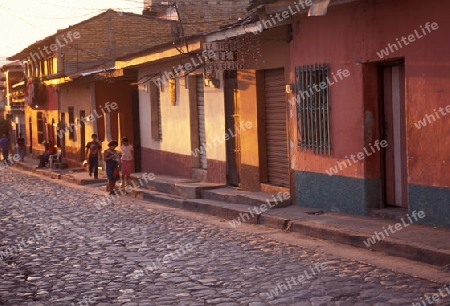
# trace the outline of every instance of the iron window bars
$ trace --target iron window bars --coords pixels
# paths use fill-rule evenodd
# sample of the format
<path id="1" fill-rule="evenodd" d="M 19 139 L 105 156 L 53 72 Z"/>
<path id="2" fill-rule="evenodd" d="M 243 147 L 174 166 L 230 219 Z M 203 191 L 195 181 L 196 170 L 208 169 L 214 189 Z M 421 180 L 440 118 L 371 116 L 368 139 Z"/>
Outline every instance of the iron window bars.
<path id="1" fill-rule="evenodd" d="M 297 130 L 298 146 L 312 151 L 317 154 L 331 155 L 330 124 L 329 87 L 331 84 L 328 77 L 329 73 L 329 67 L 326 63 L 316 65 L 303 65 L 295 68 L 294 83 L 294 89 L 297 114 Z"/>

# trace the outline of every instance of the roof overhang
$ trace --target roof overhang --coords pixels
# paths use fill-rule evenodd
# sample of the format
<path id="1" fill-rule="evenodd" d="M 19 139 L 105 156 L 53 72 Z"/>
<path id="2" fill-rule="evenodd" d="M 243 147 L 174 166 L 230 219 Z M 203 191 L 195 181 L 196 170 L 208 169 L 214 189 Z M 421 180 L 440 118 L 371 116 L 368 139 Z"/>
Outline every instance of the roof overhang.
<path id="1" fill-rule="evenodd" d="M 12 88 L 14 88 L 25 85 L 25 81 L 22 81 L 17 83 L 13 85 L 12 84 Z"/>
<path id="2" fill-rule="evenodd" d="M 182 53 L 172 45 L 161 48 L 156 47 L 152 50 L 149 50 L 139 55 L 126 59 L 119 60 L 115 61 L 115 69 L 134 68 L 147 64 L 161 61 L 170 59 L 178 56 Z M 202 50 L 204 39 L 204 37 L 197 37 L 187 40 L 187 48 L 190 52 L 194 52 Z"/>
<path id="3" fill-rule="evenodd" d="M 223 30 L 218 32 L 212 33 L 205 36 L 205 42 L 211 42 L 223 40 L 244 35 L 253 33 L 255 34 L 259 32 L 260 32 L 261 27 L 261 23 L 259 20 L 258 22 L 242 25 L 241 26 Z M 279 26 L 286 24 L 284 23 L 280 23 Z"/>
<path id="4" fill-rule="evenodd" d="M 43 83 L 46 85 L 58 85 L 66 83 L 72 81 L 72 79 L 70 77 L 66 76 L 61 76 L 63 77 L 54 78 L 46 80 L 43 80 Z"/>

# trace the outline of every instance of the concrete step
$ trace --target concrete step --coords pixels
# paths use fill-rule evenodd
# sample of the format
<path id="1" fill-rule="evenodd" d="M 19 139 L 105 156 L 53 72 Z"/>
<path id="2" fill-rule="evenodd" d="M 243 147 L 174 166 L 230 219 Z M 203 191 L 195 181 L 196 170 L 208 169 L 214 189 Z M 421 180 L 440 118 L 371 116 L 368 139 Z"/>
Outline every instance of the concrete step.
<path id="1" fill-rule="evenodd" d="M 245 223 L 254 224 L 258 224 L 259 215 L 255 213 L 251 215 L 249 212 L 250 206 L 243 204 L 237 204 L 230 206 L 228 203 L 206 199 L 188 199 L 174 195 L 170 195 L 163 193 L 140 188 L 134 190 L 126 195 L 139 199 L 150 201 L 165 205 L 170 207 L 216 216 L 228 220 L 233 220 L 239 218 L 241 214 L 248 214 Z"/>
<path id="2" fill-rule="evenodd" d="M 155 201 L 162 204 L 172 207 L 177 208 L 182 208 L 182 204 L 185 199 L 181 197 L 174 195 L 170 195 L 163 193 L 155 191 L 148 190 L 144 188 L 137 188 L 126 194 L 126 195 L 142 200 L 151 201 Z"/>
<path id="3" fill-rule="evenodd" d="M 86 185 L 103 183 L 103 184 L 107 182 L 107 179 L 105 178 L 100 178 L 96 179 L 92 178 L 82 178 L 73 174 L 64 174 L 66 175 L 61 175 L 60 178 L 61 179 L 67 182 L 74 183 L 78 185 Z"/>
<path id="4" fill-rule="evenodd" d="M 252 224 L 258 224 L 258 219 L 259 217 L 257 213 L 251 214 L 249 212 L 250 206 L 243 204 L 239 204 L 231 205 L 228 203 L 220 201 L 216 201 L 208 199 L 186 199 L 182 204 L 181 208 L 189 211 L 202 213 L 219 217 L 228 220 L 234 220 L 238 218 L 242 215 L 246 214 L 249 216 L 246 219 L 245 223 Z"/>
<path id="5" fill-rule="evenodd" d="M 408 213 L 408 209 L 399 207 L 386 207 L 388 208 L 374 209 L 370 210 L 368 214 L 369 217 L 371 217 L 383 219 L 395 220 L 399 220 L 403 217 Z"/>
<path id="6" fill-rule="evenodd" d="M 290 194 L 287 192 L 280 192 L 277 194 L 272 194 L 261 192 L 251 192 L 239 190 L 238 188 L 227 187 L 225 188 L 221 188 L 210 190 L 205 190 L 202 194 L 202 198 L 224 202 L 231 204 L 244 204 L 254 206 L 261 206 L 262 204 L 266 204 L 268 208 L 280 208 L 292 205 L 292 201 L 290 199 Z"/>
<path id="7" fill-rule="evenodd" d="M 224 187 L 224 184 L 206 183 L 198 182 L 197 180 L 191 179 L 177 178 L 166 176 L 155 176 L 155 178 L 151 180 L 144 181 L 143 174 L 139 173 L 131 175 L 131 178 L 139 182 L 141 186 L 148 190 L 163 193 L 169 195 L 173 195 L 189 199 L 201 198 L 203 191 L 208 190 Z"/>
<path id="8" fill-rule="evenodd" d="M 73 173 L 86 172 L 86 171 L 85 167 L 78 167 L 74 168 L 70 168 L 69 171 L 71 173 Z"/>
<path id="9" fill-rule="evenodd" d="M 49 168 L 38 168 L 37 170 L 36 168 L 34 172 L 37 174 L 49 177 L 55 179 L 60 179 L 61 177 L 61 171 L 48 169 Z"/>
<path id="10" fill-rule="evenodd" d="M 37 167 L 37 163 L 35 164 L 30 164 L 28 161 L 27 163 L 23 162 L 17 162 L 13 165 L 16 167 L 22 170 L 33 172 L 35 172 Z"/>

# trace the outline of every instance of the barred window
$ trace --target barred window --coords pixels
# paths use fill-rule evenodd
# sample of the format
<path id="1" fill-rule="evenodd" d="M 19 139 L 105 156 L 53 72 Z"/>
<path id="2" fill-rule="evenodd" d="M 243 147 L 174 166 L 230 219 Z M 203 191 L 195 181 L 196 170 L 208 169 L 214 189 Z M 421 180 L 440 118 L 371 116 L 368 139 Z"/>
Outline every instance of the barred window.
<path id="1" fill-rule="evenodd" d="M 177 82 L 175 78 L 171 78 L 170 80 L 169 78 L 170 95 L 171 99 L 171 104 L 172 106 L 176 106 L 177 104 Z"/>
<path id="2" fill-rule="evenodd" d="M 326 64 L 313 65 L 299 66 L 295 68 L 294 83 L 294 89 L 297 114 L 297 122 L 298 146 L 312 151 L 316 154 L 320 154 L 331 155 L 330 126 L 329 84 L 331 84 L 329 78 L 329 66 Z"/>
<path id="3" fill-rule="evenodd" d="M 161 110 L 161 106 L 160 87 L 151 82 L 150 85 L 150 89 L 151 117 L 151 131 L 152 139 L 162 141 L 162 129 Z"/>

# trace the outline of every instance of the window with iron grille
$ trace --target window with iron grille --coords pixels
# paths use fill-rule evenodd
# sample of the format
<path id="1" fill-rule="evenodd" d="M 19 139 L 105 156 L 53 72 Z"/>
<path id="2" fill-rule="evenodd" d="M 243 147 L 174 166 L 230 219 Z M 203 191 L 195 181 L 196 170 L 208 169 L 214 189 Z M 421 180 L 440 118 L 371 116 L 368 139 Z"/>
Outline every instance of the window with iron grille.
<path id="1" fill-rule="evenodd" d="M 161 112 L 160 89 L 160 87 L 151 82 L 150 85 L 150 90 L 151 122 L 151 131 L 152 139 L 160 141 L 162 140 L 162 129 Z"/>
<path id="2" fill-rule="evenodd" d="M 329 66 L 326 64 L 313 65 L 299 66 L 295 68 L 294 81 L 294 85 L 295 101 L 297 113 L 297 124 L 298 146 L 311 151 L 317 154 L 331 155 L 330 126 L 329 81 Z"/>

